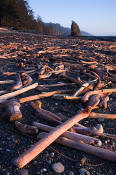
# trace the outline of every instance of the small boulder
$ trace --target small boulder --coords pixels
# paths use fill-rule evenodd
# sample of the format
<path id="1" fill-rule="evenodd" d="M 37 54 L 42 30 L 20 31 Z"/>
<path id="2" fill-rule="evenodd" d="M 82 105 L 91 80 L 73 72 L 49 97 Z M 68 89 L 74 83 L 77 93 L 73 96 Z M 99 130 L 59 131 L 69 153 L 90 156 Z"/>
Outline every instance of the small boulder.
<path id="1" fill-rule="evenodd" d="M 58 162 L 56 164 L 55 162 L 52 166 L 52 169 L 55 171 L 53 172 L 60 173 L 64 172 L 64 165 L 62 163 Z"/>

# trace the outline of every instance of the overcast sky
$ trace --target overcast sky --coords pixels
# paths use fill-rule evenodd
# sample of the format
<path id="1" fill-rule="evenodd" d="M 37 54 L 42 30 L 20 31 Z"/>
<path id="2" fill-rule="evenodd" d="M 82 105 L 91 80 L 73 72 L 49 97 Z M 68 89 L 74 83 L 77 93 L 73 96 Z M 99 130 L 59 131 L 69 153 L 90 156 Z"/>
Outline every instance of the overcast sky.
<path id="1" fill-rule="evenodd" d="M 79 26 L 81 30 L 88 32 L 94 35 L 115 35 L 116 37 L 116 0 L 28 0 L 29 6 L 33 9 L 35 17 L 36 16 L 41 16 L 42 20 L 45 22 L 50 22 L 59 23 L 63 26 L 66 27 L 70 27 L 71 25 L 71 21 L 73 20 L 78 23 Z"/>

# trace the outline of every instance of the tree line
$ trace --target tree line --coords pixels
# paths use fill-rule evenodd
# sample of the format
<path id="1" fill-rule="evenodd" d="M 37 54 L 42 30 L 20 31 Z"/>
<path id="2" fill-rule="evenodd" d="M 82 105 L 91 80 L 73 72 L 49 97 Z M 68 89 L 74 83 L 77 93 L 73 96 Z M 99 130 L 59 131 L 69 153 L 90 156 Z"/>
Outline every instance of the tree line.
<path id="1" fill-rule="evenodd" d="M 0 26 L 8 27 L 12 27 L 14 29 L 24 31 L 34 31 L 42 34 L 57 35 L 65 34 L 64 30 L 65 31 L 68 32 L 67 30 L 58 24 L 48 23 L 44 23 L 41 18 L 42 17 L 38 17 L 36 20 L 33 13 L 33 11 L 30 7 L 27 1 L 25 0 L 0 0 Z M 73 27 L 75 32 L 76 28 L 74 23 L 72 30 L 71 28 L 71 32 L 72 31 Z"/>
<path id="2" fill-rule="evenodd" d="M 42 21 L 40 17 L 39 16 L 36 20 L 35 18 L 32 10 L 28 4 L 28 2 L 24 0 L 0 0 L 0 26 L 11 27 L 12 27 L 17 30 L 28 31 L 36 31 L 40 33 L 48 34 L 52 34 L 53 32 L 53 26 L 51 24 L 46 26 Z"/>

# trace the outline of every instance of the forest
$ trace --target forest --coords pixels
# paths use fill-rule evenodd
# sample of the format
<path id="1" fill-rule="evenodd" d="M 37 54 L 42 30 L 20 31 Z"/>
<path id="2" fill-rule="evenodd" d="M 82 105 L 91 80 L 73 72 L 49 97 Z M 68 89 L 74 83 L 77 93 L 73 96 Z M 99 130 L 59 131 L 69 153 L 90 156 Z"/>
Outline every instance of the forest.
<path id="1" fill-rule="evenodd" d="M 41 17 L 38 17 L 36 20 L 33 13 L 33 11 L 30 7 L 27 1 L 23 0 L 0 0 L 0 26 L 9 27 L 11 27 L 16 30 L 27 31 L 35 31 L 39 33 L 46 34 L 57 34 L 57 30 L 53 29 L 53 25 L 51 23 L 46 25 L 42 21 Z"/>

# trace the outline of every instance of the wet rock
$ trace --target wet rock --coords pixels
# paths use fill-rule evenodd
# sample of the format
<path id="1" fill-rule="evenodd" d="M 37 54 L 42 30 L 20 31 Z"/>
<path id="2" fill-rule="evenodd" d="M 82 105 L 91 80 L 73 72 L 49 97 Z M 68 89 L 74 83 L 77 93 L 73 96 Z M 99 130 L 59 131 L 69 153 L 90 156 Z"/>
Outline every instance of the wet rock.
<path id="1" fill-rule="evenodd" d="M 22 169 L 18 171 L 18 175 L 29 175 L 28 172 L 28 170 L 26 169 Z"/>
<path id="2" fill-rule="evenodd" d="M 79 175 L 90 175 L 89 171 L 85 170 L 87 169 L 82 168 L 80 169 L 79 170 Z"/>
<path id="3" fill-rule="evenodd" d="M 51 158 L 55 157 L 54 156 L 54 152 L 51 152 L 50 155 Z"/>
<path id="4" fill-rule="evenodd" d="M 75 172 L 71 171 L 67 174 L 70 175 L 74 175 L 74 173 Z"/>
<path id="5" fill-rule="evenodd" d="M 58 162 L 56 164 L 55 162 L 52 166 L 52 169 L 55 171 L 53 172 L 60 173 L 64 172 L 64 167 L 62 163 Z"/>
<path id="6" fill-rule="evenodd" d="M 96 146 L 101 147 L 102 145 L 102 143 L 99 139 L 96 144 Z"/>

